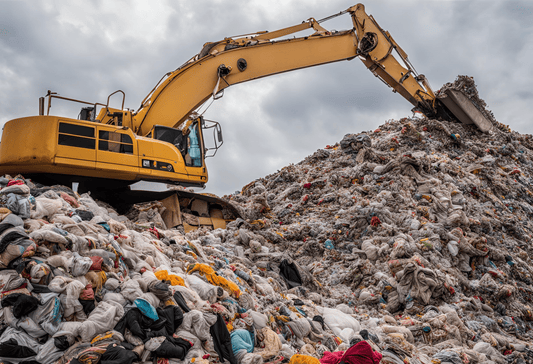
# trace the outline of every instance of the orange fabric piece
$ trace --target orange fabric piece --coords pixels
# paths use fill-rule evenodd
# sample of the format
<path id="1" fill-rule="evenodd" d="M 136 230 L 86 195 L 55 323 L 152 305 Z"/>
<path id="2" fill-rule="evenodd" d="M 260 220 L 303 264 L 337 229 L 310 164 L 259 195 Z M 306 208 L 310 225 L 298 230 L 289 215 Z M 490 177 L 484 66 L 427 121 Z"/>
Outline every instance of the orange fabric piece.
<path id="1" fill-rule="evenodd" d="M 238 298 L 240 294 L 240 290 L 236 284 L 222 277 L 217 275 L 212 267 L 208 265 L 204 264 L 195 264 L 193 265 L 189 265 L 187 269 L 187 273 L 190 274 L 194 272 L 198 272 L 206 278 L 211 284 L 219 286 L 227 290 L 237 298 Z"/>
<path id="2" fill-rule="evenodd" d="M 155 276 L 160 280 L 166 280 L 170 281 L 172 286 L 180 285 L 181 286 L 185 286 L 185 282 L 184 282 L 183 278 L 180 277 L 174 274 L 170 274 L 165 270 L 160 270 L 162 271 L 155 272 Z"/>
<path id="3" fill-rule="evenodd" d="M 311 356 L 299 354 L 296 354 L 291 357 L 289 364 L 320 364 L 320 361 L 316 358 Z"/>

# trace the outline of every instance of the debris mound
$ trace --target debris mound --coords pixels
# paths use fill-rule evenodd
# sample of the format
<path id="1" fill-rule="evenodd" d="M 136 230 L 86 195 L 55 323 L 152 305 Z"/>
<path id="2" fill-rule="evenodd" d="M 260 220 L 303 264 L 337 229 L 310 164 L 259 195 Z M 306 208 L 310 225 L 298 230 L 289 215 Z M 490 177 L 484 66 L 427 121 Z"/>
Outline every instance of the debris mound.
<path id="1" fill-rule="evenodd" d="M 392 119 L 373 131 L 346 135 L 342 140 L 274 173 L 245 185 L 241 192 L 224 198 L 243 217 L 227 223 L 227 229 L 201 228 L 188 232 L 165 225 L 160 204 L 135 206 L 123 217 L 110 206 L 62 186 L 37 186 L 20 176 L 0 178 L 0 357 L 4 362 L 51 363 L 195 363 L 224 362 L 250 364 L 289 362 L 293 364 L 382 363 L 533 363 L 532 332 L 533 324 L 532 285 L 533 143 L 530 135 L 522 135 L 504 126 L 484 135 L 475 126 L 423 118 Z M 461 78 L 449 87 L 461 87 L 487 113 L 471 79 Z"/>

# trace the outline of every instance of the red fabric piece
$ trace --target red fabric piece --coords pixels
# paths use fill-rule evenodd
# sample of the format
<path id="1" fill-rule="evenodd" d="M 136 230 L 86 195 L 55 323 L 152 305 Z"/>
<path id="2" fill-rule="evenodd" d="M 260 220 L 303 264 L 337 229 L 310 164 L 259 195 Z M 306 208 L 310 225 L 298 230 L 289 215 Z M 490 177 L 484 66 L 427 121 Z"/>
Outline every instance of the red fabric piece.
<path id="1" fill-rule="evenodd" d="M 350 364 L 379 364 L 382 358 L 382 354 L 378 352 L 374 352 L 369 344 L 365 341 L 361 341 L 348 349 L 342 357 L 340 361 L 343 361 Z"/>
<path id="2" fill-rule="evenodd" d="M 25 183 L 21 180 L 17 180 L 13 179 L 8 182 L 7 187 L 14 185 L 22 185 Z"/>
<path id="3" fill-rule="evenodd" d="M 101 271 L 102 269 L 103 258 L 99 256 L 91 256 L 90 258 L 92 261 L 93 262 L 90 268 L 91 271 Z"/>
<path id="4" fill-rule="evenodd" d="M 76 199 L 64 192 L 61 192 L 60 195 L 62 199 L 63 199 L 73 207 L 77 208 L 80 207 L 79 204 Z"/>
<path id="5" fill-rule="evenodd" d="M 95 299 L 94 292 L 92 288 L 92 284 L 90 282 L 85 288 L 85 289 L 81 291 L 79 298 L 83 300 L 93 300 Z"/>
<path id="6" fill-rule="evenodd" d="M 321 359 L 319 360 L 321 364 L 336 364 L 340 362 L 340 360 L 344 354 L 344 351 L 333 352 L 326 351 Z"/>
<path id="7" fill-rule="evenodd" d="M 160 236 L 158 230 L 154 227 L 147 230 L 152 233 L 157 237 L 155 238 L 160 239 Z"/>

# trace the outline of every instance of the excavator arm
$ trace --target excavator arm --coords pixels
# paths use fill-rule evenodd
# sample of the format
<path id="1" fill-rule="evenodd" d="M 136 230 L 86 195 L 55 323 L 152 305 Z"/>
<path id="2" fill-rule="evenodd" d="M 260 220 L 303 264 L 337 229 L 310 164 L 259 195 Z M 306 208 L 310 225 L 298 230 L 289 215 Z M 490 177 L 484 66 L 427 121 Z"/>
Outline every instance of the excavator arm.
<path id="1" fill-rule="evenodd" d="M 211 97 L 217 98 L 224 89 L 232 85 L 280 73 L 359 57 L 368 69 L 412 104 L 426 113 L 431 115 L 435 113 L 435 96 L 424 76 L 419 76 L 409 62 L 406 53 L 398 46 L 389 33 L 380 28 L 373 18 L 366 14 L 363 4 L 358 4 L 334 16 L 350 13 L 354 27 L 348 31 L 329 32 L 320 25 L 320 21 L 311 18 L 301 24 L 271 32 L 260 32 L 236 38 L 226 38 L 222 41 L 205 44 L 201 52 L 175 71 L 168 73 L 143 101 L 138 111 L 133 115 L 131 128 L 138 135 L 147 135 L 155 125 L 162 125 L 176 128 L 186 121 L 192 113 Z M 275 40 L 308 29 L 315 29 L 314 33 L 308 36 Z"/>

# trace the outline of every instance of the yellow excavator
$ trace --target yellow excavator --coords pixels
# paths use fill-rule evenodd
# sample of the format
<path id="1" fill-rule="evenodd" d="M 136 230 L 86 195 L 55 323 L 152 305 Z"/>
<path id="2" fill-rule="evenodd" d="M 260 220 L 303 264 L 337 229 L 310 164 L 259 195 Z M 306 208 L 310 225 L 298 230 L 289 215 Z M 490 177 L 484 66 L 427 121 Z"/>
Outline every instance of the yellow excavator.
<path id="1" fill-rule="evenodd" d="M 138 110 L 124 109 L 124 92 L 119 90 L 109 96 L 106 103 L 89 102 L 62 97 L 51 91 L 39 100 L 39 115 L 11 120 L 5 124 L 0 145 L 0 174 L 21 174 L 38 182 L 65 184 L 78 181 L 81 190 L 104 191 L 115 191 L 142 180 L 181 185 L 187 187 L 203 187 L 209 179 L 204 158 L 214 155 L 223 142 L 221 128 L 217 122 L 205 120 L 195 112 L 211 98 L 216 100 L 222 96 L 224 89 L 232 85 L 288 71 L 357 58 L 376 76 L 427 116 L 458 120 L 469 124 L 474 123 L 485 132 L 492 125 L 461 91 L 450 90 L 436 98 L 425 77 L 416 73 L 406 54 L 389 33 L 381 28 L 372 16 L 367 15 L 362 3 L 332 16 L 317 21 L 313 17 L 300 24 L 271 32 L 262 31 L 205 44 L 200 52 L 174 71 L 166 73 L 142 102 Z M 85 104 L 77 119 L 50 115 L 52 99 L 61 99 Z M 328 31 L 320 23 L 343 14 L 350 14 L 353 25 L 352 30 Z M 109 107 L 110 96 L 122 94 L 122 108 Z M 311 35 L 299 37 L 287 37 L 308 28 L 314 31 Z M 209 133 L 213 139 L 211 149 L 205 145 Z"/>

